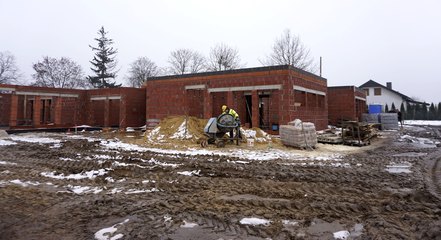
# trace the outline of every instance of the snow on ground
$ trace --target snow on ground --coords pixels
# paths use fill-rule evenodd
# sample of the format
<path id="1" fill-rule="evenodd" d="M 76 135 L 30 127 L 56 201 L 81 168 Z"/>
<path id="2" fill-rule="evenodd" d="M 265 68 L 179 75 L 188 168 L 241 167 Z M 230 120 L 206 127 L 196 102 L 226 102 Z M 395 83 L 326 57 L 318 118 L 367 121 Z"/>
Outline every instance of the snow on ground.
<path id="1" fill-rule="evenodd" d="M 95 239 L 100 240 L 115 240 L 123 238 L 124 235 L 119 233 L 119 234 L 114 235 L 114 234 L 117 230 L 117 227 L 126 223 L 129 222 L 129 219 L 127 219 L 120 223 L 118 223 L 110 227 L 104 228 L 98 231 L 94 234 Z"/>
<path id="2" fill-rule="evenodd" d="M 61 140 L 45 137 L 39 136 L 42 134 L 38 134 L 26 133 L 27 134 L 11 135 L 10 134 L 10 138 L 14 141 L 17 141 L 33 143 L 46 144 L 60 144 L 61 142 Z"/>
<path id="3" fill-rule="evenodd" d="M 244 225 L 266 225 L 270 224 L 270 221 L 266 219 L 254 218 L 244 218 L 240 220 L 240 223 Z"/>
<path id="4" fill-rule="evenodd" d="M 350 235 L 351 234 L 347 231 L 346 230 L 342 231 L 334 232 L 333 235 L 334 239 L 343 239 L 341 240 L 347 239 Z"/>
<path id="5" fill-rule="evenodd" d="M 93 193 L 95 194 L 100 193 L 104 189 L 97 187 L 79 186 L 67 185 L 67 189 L 77 194 L 89 193 Z"/>
<path id="6" fill-rule="evenodd" d="M 17 164 L 12 162 L 0 161 L 0 165 L 17 165 Z"/>
<path id="7" fill-rule="evenodd" d="M 437 121 L 433 120 L 429 121 L 430 120 L 405 120 L 402 122 L 406 125 L 413 125 L 430 126 L 441 126 L 441 121 Z"/>
<path id="8" fill-rule="evenodd" d="M 406 135 L 402 135 L 398 141 L 403 142 L 409 142 L 418 145 L 419 147 L 426 148 L 436 148 L 438 143 L 439 145 L 440 143 L 439 141 L 435 141 L 427 138 L 414 137 L 409 135 L 404 134 Z"/>
<path id="9" fill-rule="evenodd" d="M 13 145 L 18 144 L 14 142 L 13 141 L 0 139 L 0 146 L 4 146 Z"/>
<path id="10" fill-rule="evenodd" d="M 26 187 L 30 185 L 36 186 L 41 184 L 38 182 L 33 182 L 29 181 L 23 182 L 21 180 L 17 179 L 13 180 L 11 180 L 10 183 L 11 183 L 22 186 L 22 187 Z"/>
<path id="11" fill-rule="evenodd" d="M 184 223 L 179 226 L 182 228 L 193 228 L 199 225 L 196 223 L 191 222 L 187 222 L 185 219 L 183 222 Z"/>
<path id="12" fill-rule="evenodd" d="M 101 176 L 106 175 L 109 169 L 100 169 L 98 170 L 93 170 L 80 173 L 76 174 L 64 175 L 63 173 L 59 174 L 58 175 L 55 171 L 51 172 L 44 172 L 40 173 L 42 176 L 57 179 L 86 179 L 84 178 L 93 179 L 97 177 L 97 176 Z"/>
<path id="13" fill-rule="evenodd" d="M 187 125 L 186 121 L 183 121 L 181 125 L 180 125 L 178 129 L 170 138 L 173 139 L 191 139 L 193 137 L 187 130 L 186 123 Z"/>
<path id="14" fill-rule="evenodd" d="M 160 190 L 156 188 L 153 188 L 149 190 L 141 189 L 142 190 L 138 189 L 130 189 L 123 193 L 128 194 L 132 194 L 145 193 L 149 193 L 156 192 L 160 191 Z"/>
<path id="15" fill-rule="evenodd" d="M 192 171 L 187 171 L 177 172 L 177 174 L 188 176 L 198 176 L 200 175 L 200 171 L 202 170 L 194 170 Z"/>

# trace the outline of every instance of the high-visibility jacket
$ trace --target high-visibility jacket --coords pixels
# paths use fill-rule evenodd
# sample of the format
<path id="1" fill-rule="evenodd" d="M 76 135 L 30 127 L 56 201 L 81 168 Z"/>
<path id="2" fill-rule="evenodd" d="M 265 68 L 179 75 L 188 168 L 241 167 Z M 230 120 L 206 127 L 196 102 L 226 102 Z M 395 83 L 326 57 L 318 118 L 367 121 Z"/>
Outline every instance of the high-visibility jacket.
<path id="1" fill-rule="evenodd" d="M 230 110 L 223 112 L 231 115 L 236 119 L 240 118 L 239 117 L 239 116 L 235 110 L 231 109 L 228 109 Z"/>

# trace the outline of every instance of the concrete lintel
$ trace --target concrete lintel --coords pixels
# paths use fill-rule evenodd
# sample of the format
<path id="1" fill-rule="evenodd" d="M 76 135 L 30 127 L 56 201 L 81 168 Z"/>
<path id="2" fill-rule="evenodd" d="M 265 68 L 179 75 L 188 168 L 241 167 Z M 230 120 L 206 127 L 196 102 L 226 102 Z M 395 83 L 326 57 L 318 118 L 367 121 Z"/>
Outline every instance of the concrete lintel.
<path id="1" fill-rule="evenodd" d="M 305 92 L 314 94 L 326 96 L 326 93 L 325 92 L 312 89 L 305 88 L 300 86 L 293 85 L 293 89 L 296 90 Z"/>
<path id="2" fill-rule="evenodd" d="M 15 91 L 16 89 L 15 88 L 1 87 L 0 86 L 0 91 Z"/>
<path id="3" fill-rule="evenodd" d="M 366 101 L 366 99 L 361 97 L 355 96 L 355 99 L 362 100 L 362 101 Z"/>
<path id="4" fill-rule="evenodd" d="M 121 96 L 119 95 L 117 96 L 93 96 L 89 99 L 92 101 L 113 100 L 120 100 L 121 98 Z"/>
<path id="5" fill-rule="evenodd" d="M 210 88 L 207 90 L 211 93 L 212 92 L 220 92 L 239 91 L 244 91 L 263 90 L 280 90 L 282 89 L 282 85 L 278 84 L 276 85 L 258 85 L 252 86 L 234 87 L 216 88 Z"/>
<path id="6" fill-rule="evenodd" d="M 80 96 L 77 94 L 70 94 L 56 93 L 38 92 L 26 92 L 18 91 L 17 90 L 16 95 L 22 95 L 39 96 L 43 96 L 60 97 L 70 97 L 77 98 Z"/>
<path id="7" fill-rule="evenodd" d="M 206 86 L 202 84 L 200 85 L 189 85 L 185 86 L 185 90 L 194 90 L 205 89 L 206 87 Z"/>

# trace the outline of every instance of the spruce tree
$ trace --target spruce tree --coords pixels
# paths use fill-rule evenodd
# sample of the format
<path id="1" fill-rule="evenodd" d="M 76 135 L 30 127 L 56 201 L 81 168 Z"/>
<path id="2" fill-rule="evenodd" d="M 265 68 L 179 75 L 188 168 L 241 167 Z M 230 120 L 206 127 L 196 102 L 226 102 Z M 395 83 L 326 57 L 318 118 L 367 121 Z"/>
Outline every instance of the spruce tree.
<path id="1" fill-rule="evenodd" d="M 396 106 L 395 108 L 394 102 L 392 102 L 391 109 L 391 110 L 395 112 L 396 110 Z"/>
<path id="2" fill-rule="evenodd" d="M 441 102 L 438 103 L 437 112 L 437 120 L 441 120 Z"/>
<path id="3" fill-rule="evenodd" d="M 409 119 L 407 118 L 407 114 L 406 110 L 404 106 L 404 102 L 402 102 L 400 108 L 401 115 L 403 120 L 405 119 Z"/>
<path id="4" fill-rule="evenodd" d="M 421 107 L 422 120 L 427 120 L 427 114 L 428 112 L 426 102 L 424 102 Z"/>
<path id="5" fill-rule="evenodd" d="M 115 49 L 111 46 L 114 41 L 106 36 L 107 33 L 104 29 L 104 27 L 101 27 L 98 32 L 99 37 L 93 39 L 97 41 L 98 47 L 89 46 L 95 53 L 93 60 L 89 62 L 94 66 L 90 69 L 96 74 L 93 76 L 88 76 L 88 79 L 92 85 L 96 88 L 108 88 L 119 87 L 122 85 L 114 83 L 116 81 L 110 82 L 111 79 L 115 79 L 117 71 L 115 70 L 117 63 L 115 56 L 117 52 L 117 49 Z"/>
<path id="6" fill-rule="evenodd" d="M 385 108 L 384 112 L 387 113 L 389 112 L 389 108 L 387 103 L 385 106 Z"/>
<path id="7" fill-rule="evenodd" d="M 430 105 L 427 119 L 430 120 L 435 120 L 436 118 L 436 113 L 437 115 L 435 107 L 433 103 L 430 104 L 432 105 Z"/>

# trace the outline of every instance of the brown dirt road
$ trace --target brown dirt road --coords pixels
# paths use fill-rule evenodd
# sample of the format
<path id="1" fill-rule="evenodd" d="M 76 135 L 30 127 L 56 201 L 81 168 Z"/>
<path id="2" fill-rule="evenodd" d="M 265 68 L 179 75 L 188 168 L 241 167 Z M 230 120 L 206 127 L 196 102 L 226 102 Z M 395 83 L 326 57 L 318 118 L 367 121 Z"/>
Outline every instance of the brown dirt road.
<path id="1" fill-rule="evenodd" d="M 85 137 L 98 137 L 92 134 L 85 134 L 83 138 L 73 138 L 63 134 L 49 134 L 44 136 L 61 142 L 44 143 L 40 141 L 33 143 L 14 140 L 14 145 L 0 146 L 0 239 L 216 239 L 334 239 L 338 231 L 347 231 L 348 239 L 441 239 L 441 149 L 433 145 L 415 142 L 416 137 L 432 139 L 436 137 L 429 127 L 421 128 L 407 128 L 401 132 L 388 132 L 370 146 L 348 154 L 343 159 L 307 159 L 303 160 L 283 159 L 260 161 L 216 155 L 190 155 L 145 151 L 108 149 L 103 147 L 103 142 Z M 267 220 L 266 224 L 258 225 L 244 224 L 244 218 Z M 402 173 L 387 172 L 388 167 Z"/>

